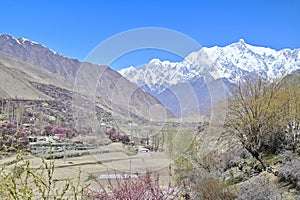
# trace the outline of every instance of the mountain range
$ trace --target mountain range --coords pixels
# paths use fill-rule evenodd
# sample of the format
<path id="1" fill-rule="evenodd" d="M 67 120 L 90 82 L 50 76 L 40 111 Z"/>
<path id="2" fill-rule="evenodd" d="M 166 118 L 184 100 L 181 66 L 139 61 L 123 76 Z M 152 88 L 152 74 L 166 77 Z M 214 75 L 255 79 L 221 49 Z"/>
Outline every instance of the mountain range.
<path id="1" fill-rule="evenodd" d="M 174 116 L 171 112 L 163 107 L 158 100 L 127 80 L 118 73 L 107 66 L 103 66 L 68 58 L 42 45 L 24 38 L 16 38 L 10 35 L 0 33 L 0 96 L 9 98 L 28 99 L 35 100 L 40 99 L 45 100 L 56 100 L 41 88 L 60 88 L 73 94 L 73 103 L 77 110 L 80 108 L 86 112 L 94 112 L 96 106 L 112 114 L 127 120 L 152 121 L 161 120 L 162 116 L 166 118 Z M 84 107 L 87 103 L 89 107 Z"/>
<path id="2" fill-rule="evenodd" d="M 204 47 L 197 51 L 190 54 L 181 62 L 162 61 L 158 59 L 154 59 L 137 70 L 134 66 L 122 69 L 118 72 L 144 90 L 156 97 L 169 109 L 177 116 L 207 113 L 210 109 L 211 103 L 219 95 L 230 95 L 229 88 L 237 84 L 247 76 L 261 76 L 268 80 L 281 77 L 300 69 L 300 49 L 289 49 L 275 50 L 270 48 L 255 46 L 248 44 L 242 38 L 238 42 L 222 47 L 215 46 L 210 48 Z M 220 101 L 225 97 L 220 97 Z M 215 83 L 222 82 L 218 84 Z"/>
<path id="3" fill-rule="evenodd" d="M 107 111 L 126 119 L 153 120 L 163 120 L 174 116 L 185 116 L 205 114 L 211 111 L 211 105 L 215 102 L 219 102 L 227 98 L 230 93 L 230 88 L 242 81 L 248 75 L 255 76 L 259 75 L 269 80 L 277 78 L 300 69 L 300 49 L 288 49 L 276 50 L 269 48 L 250 45 L 241 39 L 237 42 L 223 47 L 203 47 L 199 51 L 191 53 L 181 62 L 162 61 L 158 59 L 153 59 L 142 67 L 138 69 L 132 66 L 121 70 L 117 72 L 108 67 L 80 61 L 68 58 L 42 45 L 24 38 L 18 38 L 5 34 L 0 34 L 0 93 L 1 97 L 32 99 L 54 99 L 45 92 L 38 89 L 37 85 L 52 85 L 78 95 L 73 95 L 73 103 L 83 105 L 82 96 L 94 103 L 85 109 L 92 110 L 95 105 Z"/>

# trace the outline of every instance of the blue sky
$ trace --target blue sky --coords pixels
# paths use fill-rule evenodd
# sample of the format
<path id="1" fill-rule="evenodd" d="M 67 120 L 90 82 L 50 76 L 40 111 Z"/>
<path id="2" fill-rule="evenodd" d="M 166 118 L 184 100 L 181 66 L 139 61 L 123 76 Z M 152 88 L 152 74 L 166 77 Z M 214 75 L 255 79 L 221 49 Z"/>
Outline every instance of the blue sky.
<path id="1" fill-rule="evenodd" d="M 84 60 L 91 50 L 107 38 L 126 30 L 143 27 L 161 27 L 178 31 L 194 39 L 200 44 L 208 47 L 216 45 L 223 46 L 237 41 L 242 37 L 248 44 L 271 47 L 276 49 L 289 48 L 300 48 L 300 0 L 230 0 L 226 1 L 208 0 L 204 1 L 198 0 L 174 1 L 150 0 L 152 1 L 133 0 L 123 1 L 119 0 L 103 1 L 90 0 L 85 1 L 63 0 L 40 1 L 36 0 L 18 1 L 13 0 L 9 1 L 0 1 L 0 33 L 10 34 L 16 37 L 24 37 L 42 44 L 68 57 Z M 114 62 L 112 68 L 117 69 L 131 65 L 140 65 L 155 57 L 162 59 L 179 60 L 177 56 L 164 52 L 152 50 L 148 50 L 144 52 L 134 52 Z"/>

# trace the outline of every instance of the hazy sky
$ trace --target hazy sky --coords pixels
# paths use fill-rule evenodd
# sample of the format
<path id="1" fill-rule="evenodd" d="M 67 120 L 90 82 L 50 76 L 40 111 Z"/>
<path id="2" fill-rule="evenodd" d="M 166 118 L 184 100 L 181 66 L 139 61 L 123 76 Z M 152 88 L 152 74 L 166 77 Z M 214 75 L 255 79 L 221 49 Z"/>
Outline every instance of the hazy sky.
<path id="1" fill-rule="evenodd" d="M 91 50 L 103 41 L 113 35 L 130 29 L 144 27 L 161 27 L 176 30 L 194 39 L 203 46 L 223 46 L 235 42 L 242 38 L 249 44 L 271 47 L 276 49 L 289 48 L 300 48 L 300 1 L 296 0 L 220 0 L 192 1 L 144 0 L 126 0 L 95 1 L 58 0 L 40 1 L 36 0 L 18 1 L 13 0 L 7 1 L 0 0 L 0 33 L 10 34 L 16 37 L 24 37 L 42 44 L 68 57 L 84 60 Z M 149 51 L 145 53 L 132 54 L 111 66 L 116 69 L 132 65 L 139 65 L 149 61 L 153 57 L 175 60 L 179 59 L 167 53 Z"/>

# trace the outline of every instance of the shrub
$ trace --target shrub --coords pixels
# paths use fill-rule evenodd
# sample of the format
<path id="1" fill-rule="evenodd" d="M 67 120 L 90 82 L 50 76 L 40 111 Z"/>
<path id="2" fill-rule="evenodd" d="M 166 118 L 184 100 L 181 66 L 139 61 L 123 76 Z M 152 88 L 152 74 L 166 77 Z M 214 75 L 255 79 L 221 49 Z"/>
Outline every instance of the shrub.
<path id="1" fill-rule="evenodd" d="M 27 139 L 28 133 L 32 130 L 28 128 L 18 128 L 16 122 L 12 121 L 13 122 L 9 122 L 2 124 L 2 126 L 0 128 L 0 150 L 7 151 L 15 151 L 19 149 L 23 149 L 27 147 L 28 141 Z"/>
<path id="2" fill-rule="evenodd" d="M 45 136 L 50 136 L 57 135 L 62 139 L 66 138 L 70 139 L 71 138 L 75 135 L 73 130 L 72 130 L 68 128 L 57 126 L 48 125 L 44 127 L 44 128 L 40 133 L 40 135 Z"/>
<path id="3" fill-rule="evenodd" d="M 87 185 L 84 186 L 80 185 L 80 170 L 77 178 L 77 182 L 75 182 L 70 178 L 59 180 L 54 180 L 54 170 L 55 172 L 54 160 L 47 161 L 42 158 L 42 163 L 37 169 L 33 169 L 30 165 L 30 160 L 25 160 L 23 154 L 19 153 L 16 158 L 12 167 L 13 168 L 3 167 L 0 170 L 0 199 L 9 199 L 20 200 L 25 199 L 29 200 L 36 199 L 48 200 L 69 199 L 73 199 L 75 200 L 83 198 L 84 191 L 87 187 Z"/>
<path id="4" fill-rule="evenodd" d="M 129 136 L 123 134 L 117 133 L 115 129 L 114 128 L 110 130 L 105 132 L 107 136 L 108 136 L 111 141 L 116 142 L 121 142 L 125 144 L 127 144 L 131 141 L 130 140 Z"/>
<path id="5" fill-rule="evenodd" d="M 284 181 L 289 182 L 299 189 L 300 189 L 300 172 L 299 168 L 300 164 L 300 158 L 296 158 L 298 159 L 293 159 L 285 164 L 279 169 L 278 174 L 281 178 Z"/>
<path id="6" fill-rule="evenodd" d="M 265 171 L 261 176 L 257 176 L 239 186 L 239 195 L 237 199 L 240 200 L 250 199 L 253 200 L 263 200 L 278 199 L 282 199 L 282 191 L 281 191 L 272 184 L 266 173 Z"/>
<path id="7" fill-rule="evenodd" d="M 195 190 L 199 191 L 202 198 L 200 199 L 212 200 L 216 200 L 220 199 L 225 200 L 231 200 L 236 198 L 236 195 L 231 191 L 229 189 L 226 185 L 221 183 L 219 180 L 212 178 L 205 178 L 200 181 L 199 182 L 194 189 Z"/>
<path id="8" fill-rule="evenodd" d="M 162 188 L 159 183 L 159 176 L 153 179 L 150 171 L 147 171 L 146 174 L 136 179 L 130 178 L 123 178 L 125 179 L 116 178 L 116 182 L 115 186 L 110 180 L 109 182 L 109 186 L 106 188 L 103 184 L 99 183 L 100 190 L 94 190 L 88 189 L 85 191 L 87 197 L 96 200 L 126 200 L 124 199 L 133 200 L 145 200 L 143 199 L 152 200 L 171 200 L 179 198 L 179 189 L 170 185 L 166 188 Z"/>

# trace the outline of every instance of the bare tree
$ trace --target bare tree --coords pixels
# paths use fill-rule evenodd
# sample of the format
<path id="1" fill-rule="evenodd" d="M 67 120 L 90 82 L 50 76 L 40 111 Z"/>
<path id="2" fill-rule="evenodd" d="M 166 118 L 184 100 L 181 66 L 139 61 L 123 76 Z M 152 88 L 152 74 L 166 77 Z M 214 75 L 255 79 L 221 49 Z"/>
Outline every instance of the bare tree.
<path id="1" fill-rule="evenodd" d="M 238 85 L 238 86 L 232 93 L 233 95 L 229 102 L 227 118 L 225 123 L 227 130 L 237 135 L 239 138 L 244 148 L 255 158 L 260 162 L 265 171 L 267 167 L 260 153 L 269 148 L 275 150 L 282 135 L 282 130 L 287 110 L 285 109 L 288 104 L 288 99 L 283 99 L 281 92 L 281 85 L 279 81 L 268 82 L 260 77 L 257 79 L 247 78 L 245 82 Z"/>
<path id="2" fill-rule="evenodd" d="M 298 140 L 300 140 L 300 76 L 298 75 L 289 75 L 283 80 L 284 88 L 284 92 L 283 90 L 284 97 L 289 99 L 289 103 L 287 107 L 285 108 L 288 110 L 287 121 L 286 130 L 285 130 L 287 134 L 286 137 L 286 141 L 287 145 L 292 147 L 293 152 L 295 152 L 297 147 Z"/>

